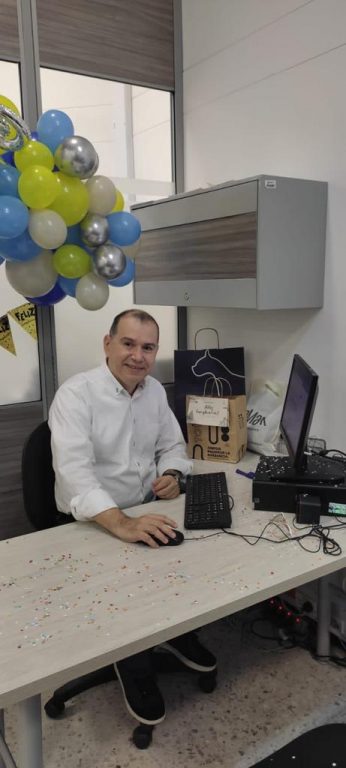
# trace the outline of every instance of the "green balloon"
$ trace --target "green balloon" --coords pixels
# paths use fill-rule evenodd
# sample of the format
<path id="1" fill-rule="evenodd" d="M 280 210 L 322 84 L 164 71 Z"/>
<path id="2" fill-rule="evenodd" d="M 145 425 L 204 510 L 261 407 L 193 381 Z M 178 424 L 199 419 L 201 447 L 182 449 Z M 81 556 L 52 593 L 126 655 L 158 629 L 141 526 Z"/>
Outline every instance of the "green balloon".
<path id="1" fill-rule="evenodd" d="M 69 278 L 77 278 L 81 277 L 87 273 L 92 269 L 91 259 L 88 253 L 82 248 L 74 244 L 65 244 L 58 248 L 55 252 L 53 259 L 53 265 L 57 272 L 64 277 Z"/>

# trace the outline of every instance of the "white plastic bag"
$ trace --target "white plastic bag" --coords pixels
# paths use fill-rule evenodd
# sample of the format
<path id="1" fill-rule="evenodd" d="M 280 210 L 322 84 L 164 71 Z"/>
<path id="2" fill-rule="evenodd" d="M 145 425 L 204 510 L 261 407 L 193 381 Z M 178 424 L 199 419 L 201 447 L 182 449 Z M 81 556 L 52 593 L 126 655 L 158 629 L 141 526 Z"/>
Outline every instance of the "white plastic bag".
<path id="1" fill-rule="evenodd" d="M 278 445 L 280 436 L 279 431 L 279 427 L 284 398 L 284 385 L 280 382 L 262 379 L 258 379 L 253 381 L 250 394 L 247 401 L 247 419 L 248 441 L 247 445 L 248 449 L 263 455 L 270 455 L 279 452 Z"/>

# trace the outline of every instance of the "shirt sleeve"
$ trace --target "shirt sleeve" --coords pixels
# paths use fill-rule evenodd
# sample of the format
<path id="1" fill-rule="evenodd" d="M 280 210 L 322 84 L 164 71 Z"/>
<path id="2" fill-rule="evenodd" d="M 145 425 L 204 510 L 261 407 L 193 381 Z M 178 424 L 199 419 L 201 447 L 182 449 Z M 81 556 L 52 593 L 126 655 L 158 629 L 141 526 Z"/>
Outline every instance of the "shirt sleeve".
<path id="1" fill-rule="evenodd" d="M 187 458 L 186 444 L 179 424 L 168 404 L 166 393 L 162 387 L 161 417 L 160 420 L 160 432 L 156 446 L 155 459 L 158 475 L 162 475 L 167 469 L 177 469 L 184 475 L 191 473 L 193 464 L 191 460 Z"/>
<path id="2" fill-rule="evenodd" d="M 64 386 L 57 391 L 50 409 L 49 418 L 53 464 L 55 475 L 55 491 L 58 508 L 62 511 L 72 514 L 76 520 L 88 520 L 104 510 L 117 506 L 115 501 L 102 487 L 95 473 L 95 459 L 91 436 L 91 409 L 86 397 L 79 389 L 75 391 L 72 387 Z"/>

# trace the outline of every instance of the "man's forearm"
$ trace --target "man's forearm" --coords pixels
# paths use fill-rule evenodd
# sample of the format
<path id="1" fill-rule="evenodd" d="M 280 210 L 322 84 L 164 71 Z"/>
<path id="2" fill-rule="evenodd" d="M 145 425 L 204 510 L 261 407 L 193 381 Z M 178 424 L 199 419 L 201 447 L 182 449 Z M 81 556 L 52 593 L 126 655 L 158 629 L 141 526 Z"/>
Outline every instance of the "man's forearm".
<path id="1" fill-rule="evenodd" d="M 112 507 L 100 513 L 91 519 L 95 522 L 115 536 L 118 536 L 119 524 L 124 521 L 127 517 L 121 509 L 117 507 Z"/>

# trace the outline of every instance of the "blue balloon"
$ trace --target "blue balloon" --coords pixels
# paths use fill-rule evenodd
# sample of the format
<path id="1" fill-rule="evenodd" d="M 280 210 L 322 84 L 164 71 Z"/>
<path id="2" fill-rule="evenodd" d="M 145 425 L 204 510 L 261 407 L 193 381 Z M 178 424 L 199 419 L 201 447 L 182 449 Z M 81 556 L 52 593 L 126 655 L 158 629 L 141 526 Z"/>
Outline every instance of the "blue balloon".
<path id="1" fill-rule="evenodd" d="M 127 257 L 126 258 L 126 264 L 125 268 L 122 273 L 118 277 L 108 281 L 109 285 L 113 286 L 120 287 L 124 286 L 128 284 L 134 279 L 135 273 L 135 265 L 134 261 Z"/>
<path id="2" fill-rule="evenodd" d="M 4 165 L 0 164 L 0 195 L 8 195 L 16 197 L 19 197 L 18 192 L 18 181 L 20 174 L 18 170 L 14 167 L 10 165 Z"/>
<path id="3" fill-rule="evenodd" d="M 67 228 L 67 235 L 64 243 L 68 243 L 77 245 L 81 247 L 85 248 L 85 246 L 83 242 L 81 237 L 81 233 L 79 224 L 77 224 Z"/>
<path id="4" fill-rule="evenodd" d="M 66 138 L 74 135 L 74 127 L 72 121 L 66 113 L 60 110 L 52 109 L 43 113 L 39 119 L 37 125 L 37 132 L 39 141 L 45 144 L 49 147 L 53 154 L 60 143 Z"/>
<path id="5" fill-rule="evenodd" d="M 139 239 L 141 232 L 141 225 L 137 218 L 130 213 L 122 211 L 113 213 L 110 214 L 106 217 L 109 223 L 109 240 L 110 240 L 117 245 L 122 246 L 131 245 Z"/>
<path id="6" fill-rule="evenodd" d="M 58 280 L 53 287 L 47 294 L 37 297 L 24 297 L 29 301 L 37 305 L 42 306 L 46 306 L 55 304 L 61 301 L 67 296 L 60 286 Z"/>
<path id="7" fill-rule="evenodd" d="M 37 131 L 32 131 L 31 134 L 31 139 L 36 141 L 40 140 L 38 138 L 38 134 Z"/>
<path id="8" fill-rule="evenodd" d="M 13 166 L 15 166 L 14 155 L 15 154 L 11 151 L 7 151 L 1 155 L 1 160 L 5 161 L 4 162 Z"/>
<path id="9" fill-rule="evenodd" d="M 0 238 L 14 238 L 22 234 L 28 226 L 29 220 L 29 214 L 28 209 L 21 200 L 15 197 L 7 195 L 2 195 L 0 198 Z"/>
<path id="10" fill-rule="evenodd" d="M 43 248 L 33 241 L 27 229 L 20 235 L 20 236 L 2 241 L 1 246 L 2 252 L 9 261 L 27 261 L 38 255 Z"/>
<path id="11" fill-rule="evenodd" d="M 68 295 L 72 297 L 75 297 L 77 284 L 80 278 L 67 278 L 59 275 L 58 279 L 58 283 L 66 295 Z"/>

